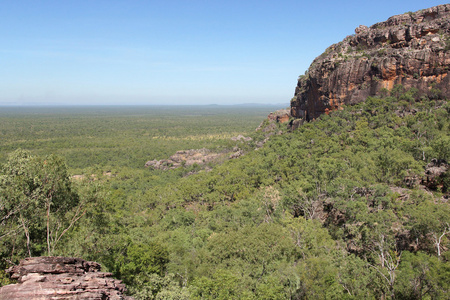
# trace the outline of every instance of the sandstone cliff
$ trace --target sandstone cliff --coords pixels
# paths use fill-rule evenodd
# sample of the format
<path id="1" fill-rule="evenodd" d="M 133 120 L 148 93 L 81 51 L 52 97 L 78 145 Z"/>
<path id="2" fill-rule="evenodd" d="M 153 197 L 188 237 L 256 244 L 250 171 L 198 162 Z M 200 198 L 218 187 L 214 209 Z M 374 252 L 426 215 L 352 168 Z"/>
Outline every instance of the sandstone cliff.
<path id="1" fill-rule="evenodd" d="M 100 264 L 93 262 L 89 262 L 78 258 L 58 257 L 31 257 L 21 261 L 19 265 L 9 268 L 7 271 L 13 279 L 17 279 L 18 283 L 0 287 L 0 300 L 27 299 L 96 299 L 100 300 L 109 299 L 131 299 L 133 298 L 124 296 L 125 286 L 120 280 L 113 279 L 111 273 L 100 272 Z"/>
<path id="2" fill-rule="evenodd" d="M 393 16 L 386 21 L 374 24 L 370 27 L 360 26 L 355 29 L 355 34 L 347 37 L 342 41 L 329 47 L 324 53 L 315 59 L 306 73 L 299 78 L 294 97 L 291 102 L 291 113 L 294 117 L 309 120 L 313 119 L 326 112 L 337 109 L 344 104 L 352 104 L 360 102 L 371 96 L 375 95 L 384 88 L 390 90 L 397 84 L 401 84 L 407 88 L 416 87 L 419 91 L 418 96 L 425 95 L 431 97 L 450 97 L 450 19 L 450 3 L 410 13 Z"/>

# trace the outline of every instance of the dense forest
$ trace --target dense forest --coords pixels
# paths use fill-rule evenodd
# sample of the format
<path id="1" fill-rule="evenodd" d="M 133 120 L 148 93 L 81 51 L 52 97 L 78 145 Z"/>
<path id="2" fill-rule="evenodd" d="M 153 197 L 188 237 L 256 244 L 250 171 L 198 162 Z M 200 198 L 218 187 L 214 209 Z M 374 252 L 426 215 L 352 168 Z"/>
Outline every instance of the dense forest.
<path id="1" fill-rule="evenodd" d="M 450 291 L 450 173 L 447 162 L 450 158 L 450 103 L 446 99 L 419 97 L 415 89 L 406 90 L 399 85 L 359 104 L 325 114 L 292 130 L 289 126 L 265 120 L 259 130 L 254 130 L 262 119 L 262 110 L 253 109 L 216 112 L 222 107 L 213 107 L 200 111 L 186 109 L 178 114 L 131 112 L 127 116 L 93 112 L 76 114 L 60 112 L 56 115 L 10 112 L 1 114 L 2 164 L 0 183 L 0 252 L 2 269 L 27 256 L 47 255 L 74 256 L 98 262 L 128 285 L 129 293 L 137 299 L 448 299 Z M 178 150 L 204 147 L 224 152 L 239 149 L 244 153 L 240 157 L 203 165 L 186 166 L 171 170 L 144 168 L 145 160 L 166 158 Z M 230 140 L 238 134 L 249 136 L 252 140 Z M 2 285 L 11 281 L 2 273 Z"/>

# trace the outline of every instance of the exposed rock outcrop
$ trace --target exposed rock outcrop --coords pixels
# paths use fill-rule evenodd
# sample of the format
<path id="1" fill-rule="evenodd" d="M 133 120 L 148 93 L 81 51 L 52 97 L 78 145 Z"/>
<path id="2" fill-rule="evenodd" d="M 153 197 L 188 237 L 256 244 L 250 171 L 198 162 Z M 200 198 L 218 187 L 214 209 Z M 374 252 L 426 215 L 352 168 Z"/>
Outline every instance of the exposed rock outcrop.
<path id="1" fill-rule="evenodd" d="M 261 131 L 265 133 L 266 133 L 266 137 L 275 133 L 274 131 L 277 129 L 277 123 L 282 124 L 290 121 L 290 120 L 292 116 L 290 110 L 291 109 L 281 109 L 274 112 L 271 112 L 267 117 L 267 119 L 262 122 L 261 123 L 256 129 L 256 131 Z"/>
<path id="2" fill-rule="evenodd" d="M 203 148 L 202 149 L 198 149 L 182 150 L 178 151 L 168 159 L 147 161 L 144 167 L 151 167 L 155 169 L 159 169 L 166 170 L 178 168 L 182 166 L 191 166 L 195 164 L 201 165 L 218 160 L 220 157 L 224 157 L 225 153 L 217 153 L 211 152 L 209 149 Z"/>
<path id="3" fill-rule="evenodd" d="M 344 104 L 353 104 L 363 101 L 369 96 L 375 95 L 385 88 L 390 90 L 397 84 L 401 84 L 406 88 L 417 87 L 419 96 L 426 95 L 431 98 L 444 97 L 450 98 L 450 4 L 445 4 L 411 13 L 393 16 L 384 22 L 377 23 L 369 27 L 361 26 L 355 29 L 355 34 L 347 37 L 342 41 L 329 47 L 325 52 L 314 60 L 306 74 L 299 77 L 294 97 L 291 102 L 291 113 L 293 117 L 311 120 L 328 111 L 338 109 Z"/>
<path id="4" fill-rule="evenodd" d="M 268 117 L 269 120 L 275 121 L 278 123 L 285 123 L 289 121 L 291 117 L 291 115 L 289 109 L 283 109 L 276 111 L 269 114 Z"/>
<path id="5" fill-rule="evenodd" d="M 426 165 L 425 170 L 425 176 L 422 180 L 422 184 L 431 189 L 434 190 L 439 187 L 445 190 L 448 188 L 443 186 L 443 180 L 445 180 L 445 176 L 448 176 L 447 173 L 450 168 L 450 165 L 444 160 L 432 159 L 430 163 Z"/>
<path id="6" fill-rule="evenodd" d="M 260 124 L 256 129 L 256 131 L 261 131 L 264 135 L 264 139 L 256 142 L 256 149 L 261 148 L 269 139 L 273 135 L 278 134 L 282 134 L 282 130 L 280 130 L 278 124 L 282 124 L 291 121 L 291 116 L 290 109 L 281 109 L 276 111 L 269 114 L 267 118 L 262 122 Z M 288 124 L 288 128 L 292 128 L 291 122 Z"/>
<path id="7" fill-rule="evenodd" d="M 238 136 L 230 138 L 232 139 L 230 140 L 237 142 L 235 141 L 240 141 L 247 142 L 252 141 L 252 138 L 250 137 L 246 137 L 242 135 L 238 135 Z"/>
<path id="8" fill-rule="evenodd" d="M 50 299 L 54 300 L 63 299 L 96 299 L 100 300 L 111 299 L 134 299 L 123 295 L 126 289 L 124 284 L 120 280 L 112 279 L 112 273 L 100 272 L 100 264 L 83 260 L 78 258 L 58 257 L 33 257 L 22 260 L 19 265 L 11 267 L 7 271 L 13 279 L 17 279 L 18 283 L 4 286 L 0 288 L 0 300 L 29 299 Z"/>

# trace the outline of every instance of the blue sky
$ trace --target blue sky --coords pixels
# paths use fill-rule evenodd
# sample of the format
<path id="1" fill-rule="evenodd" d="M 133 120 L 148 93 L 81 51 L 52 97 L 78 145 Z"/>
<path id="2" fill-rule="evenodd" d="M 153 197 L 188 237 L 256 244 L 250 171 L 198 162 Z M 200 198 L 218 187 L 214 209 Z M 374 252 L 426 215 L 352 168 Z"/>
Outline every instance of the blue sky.
<path id="1" fill-rule="evenodd" d="M 442 1 L 409 0 L 405 1 L 286 1 L 282 0 L 260 1 L 179 0 L 175 1 L 56 0 L 52 1 L 38 0 L 2 0 L 0 6 L 0 105 L 49 104 L 197 104 L 288 103 L 293 95 L 298 76 L 304 73 L 314 58 L 321 54 L 328 46 L 354 33 L 354 29 L 362 24 L 368 26 L 386 19 L 390 16 L 446 3 Z"/>

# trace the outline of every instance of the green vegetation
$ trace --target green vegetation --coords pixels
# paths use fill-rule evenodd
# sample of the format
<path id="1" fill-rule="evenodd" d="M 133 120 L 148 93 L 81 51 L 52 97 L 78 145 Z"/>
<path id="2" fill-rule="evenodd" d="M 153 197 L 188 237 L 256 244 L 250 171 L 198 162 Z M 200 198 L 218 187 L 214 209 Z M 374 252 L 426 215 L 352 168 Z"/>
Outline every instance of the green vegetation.
<path id="1" fill-rule="evenodd" d="M 7 162 L 3 167 L 3 171 L 0 180 L 0 193 L 2 214 L 3 230 L 3 235 L 12 235 L 12 239 L 8 241 L 12 244 L 7 245 L 2 250 L 14 249 L 16 244 L 20 244 L 20 235 L 15 234 L 18 230 L 22 231 L 26 240 L 26 252 L 30 257 L 32 253 L 52 255 L 58 242 L 62 239 L 64 235 L 87 211 L 87 199 L 80 199 L 80 195 L 74 192 L 66 167 L 62 159 L 54 155 L 49 155 L 43 158 L 31 156 L 29 152 L 18 150 L 11 154 Z M 11 254 L 23 256 L 20 252 L 16 254 L 13 250 Z"/>
<path id="2" fill-rule="evenodd" d="M 83 171 L 84 180 L 68 182 L 61 194 L 74 193 L 65 221 L 79 211 L 85 214 L 62 237 L 52 250 L 53 254 L 77 256 L 97 261 L 127 283 L 132 294 L 139 299 L 444 299 L 449 297 L 450 261 L 450 206 L 448 202 L 450 170 L 443 174 L 425 187 L 419 183 L 424 176 L 424 167 L 433 159 L 450 161 L 450 102 L 442 99 L 417 98 L 416 91 L 397 86 L 383 97 L 369 97 L 365 102 L 330 113 L 291 132 L 282 124 L 275 125 L 282 134 L 272 136 L 263 147 L 253 151 L 255 142 L 264 138 L 242 115 L 217 116 L 201 117 L 206 127 L 189 128 L 188 116 L 179 115 L 178 123 L 168 116 L 169 125 L 154 115 L 164 132 L 149 132 L 163 145 L 148 143 L 139 148 L 135 139 L 145 136 L 144 126 L 139 126 L 142 115 L 125 118 L 110 116 L 98 121 L 98 150 L 94 142 L 81 137 L 73 144 L 82 143 L 73 153 L 67 141 L 76 136 L 75 131 L 58 140 L 60 155 L 66 156 L 70 170 Z M 164 171 L 142 168 L 145 159 L 164 158 L 180 149 L 210 147 L 222 149 L 237 146 L 227 138 L 238 133 L 254 136 L 249 145 L 239 141 L 237 145 L 247 151 L 245 155 L 216 165 L 208 172 L 200 166 Z M 27 235 L 20 225 L 20 215 L 14 212 L 14 223 L 7 215 L 11 208 L 4 206 L 0 210 L 2 221 L 2 264 L 27 256 Z M 9 151 L 18 146 L 31 149 L 35 155 L 24 155 L 32 161 L 43 162 L 43 153 L 50 150 L 49 132 L 38 137 L 44 147 L 39 147 L 32 134 L 20 131 L 36 123 L 31 115 L 19 117 L 8 116 L 18 129 L 17 140 L 12 139 L 13 131 L 3 130 L 7 142 L 2 150 Z M 28 171 L 28 161 L 15 162 L 25 153 L 18 150 L 5 160 L 1 179 L 12 183 L 1 187 L 2 197 L 22 199 L 30 188 L 12 175 L 10 166 L 24 166 Z M 43 222 L 30 219 L 27 223 L 33 232 L 31 255 L 47 254 Z M 116 137 L 116 153 L 128 153 L 132 150 L 145 149 L 132 159 L 120 156 L 108 163 L 103 145 Z M 91 166 L 82 161 L 83 146 L 85 152 L 98 151 L 100 158 Z M 42 115 L 37 115 L 49 131 L 52 127 Z M 85 130 L 97 130 L 86 121 Z M 80 154 L 77 159 L 69 158 L 77 150 Z M 6 236 L 6 229 L 17 229 Z M 150 155 L 154 145 L 157 155 Z M 44 221 L 45 212 L 38 211 Z M 102 126 L 108 118 L 112 121 Z M 204 139 L 209 134 L 215 138 Z"/>
<path id="3" fill-rule="evenodd" d="M 0 107 L 0 162 L 5 162 L 8 154 L 18 148 L 29 150 L 34 154 L 43 156 L 52 153 L 64 157 L 70 169 L 82 169 L 93 166 L 130 167 L 138 170 L 148 159 L 162 159 L 174 154 L 177 150 L 207 147 L 211 149 L 228 147 L 231 137 L 254 130 L 268 113 L 275 108 L 268 106 L 206 106 L 158 107 L 146 106 L 110 107 L 95 106 L 91 107 Z"/>
<path id="4" fill-rule="evenodd" d="M 450 38 L 447 37 L 445 40 L 445 44 L 444 51 L 449 51 L 450 49 Z"/>

